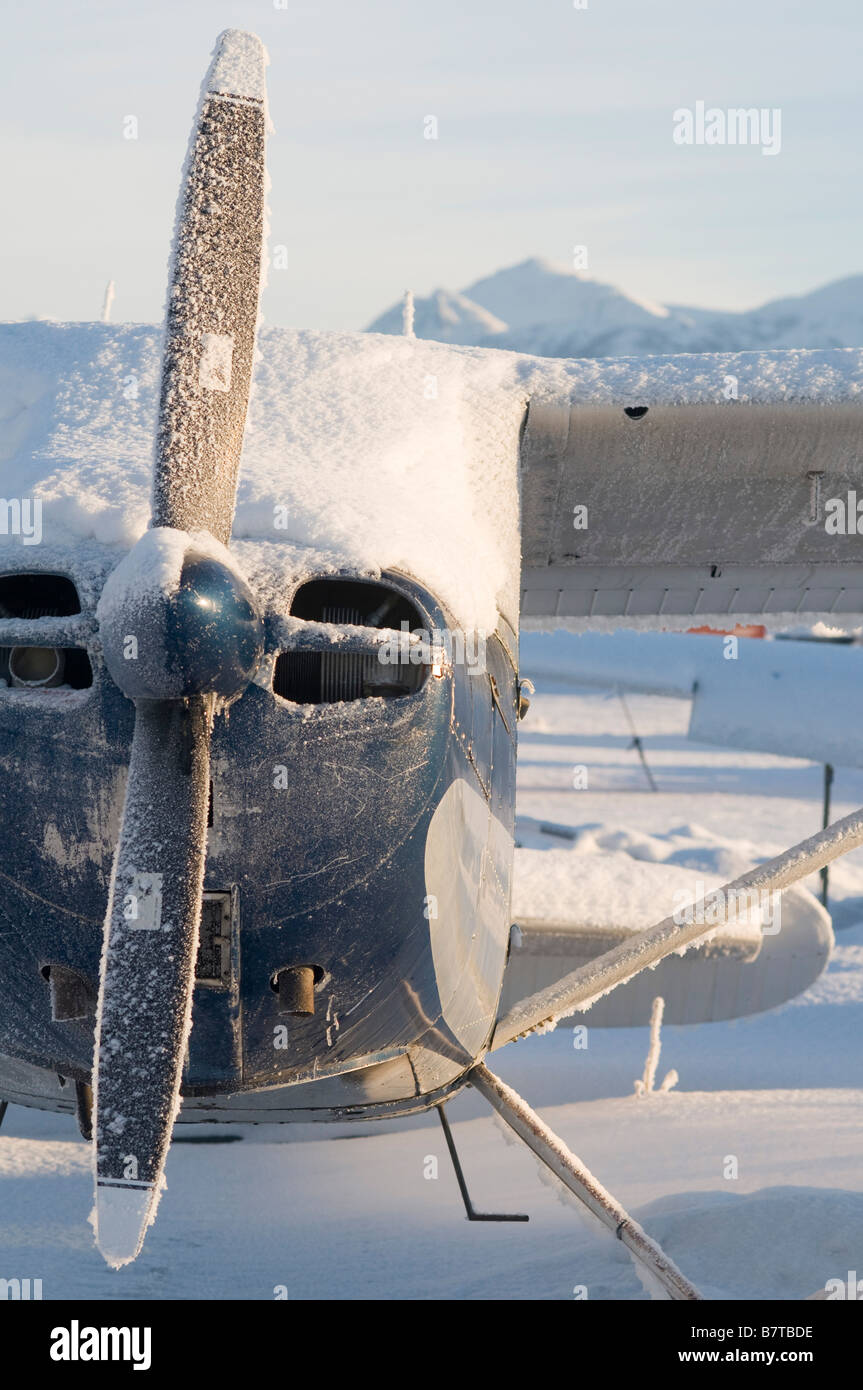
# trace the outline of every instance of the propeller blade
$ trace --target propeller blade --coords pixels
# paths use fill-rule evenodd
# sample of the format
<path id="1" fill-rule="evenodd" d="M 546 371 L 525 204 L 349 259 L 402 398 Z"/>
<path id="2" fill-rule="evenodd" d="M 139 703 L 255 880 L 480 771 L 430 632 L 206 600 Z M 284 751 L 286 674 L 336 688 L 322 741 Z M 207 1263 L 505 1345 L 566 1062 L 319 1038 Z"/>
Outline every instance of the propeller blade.
<path id="1" fill-rule="evenodd" d="M 169 288 L 153 493 L 153 526 L 109 579 L 99 607 L 105 663 L 119 688 L 136 704 L 136 721 L 121 832 L 115 858 L 103 946 L 94 1073 L 94 1130 L 96 1141 L 96 1239 L 105 1258 L 116 1268 L 136 1258 L 158 1204 L 189 1036 L 206 851 L 211 730 L 216 698 L 231 699 L 245 690 L 261 658 L 263 628 L 253 597 L 225 554 L 212 554 L 203 531 L 225 545 L 230 537 L 251 380 L 263 258 L 266 127 L 265 50 L 256 36 L 232 29 L 221 35 L 204 84 L 181 189 Z M 126 659 L 129 636 L 134 637 L 135 659 Z"/>
<path id="2" fill-rule="evenodd" d="M 266 107 L 265 81 L 266 51 L 256 35 L 229 29 L 220 37 L 203 87 L 179 201 L 168 297 L 153 496 L 153 525 L 187 531 L 208 530 L 224 544 L 229 541 L 251 381 L 264 246 Z"/>
<path id="3" fill-rule="evenodd" d="M 200 697 L 184 702 L 139 701 L 138 705 L 121 833 L 116 854 L 102 964 L 97 1036 L 94 1131 L 96 1136 L 96 1239 L 105 1259 L 116 1268 L 136 1258 L 159 1199 L 163 1166 L 169 1145 L 191 1021 L 191 999 L 201 909 L 209 792 L 211 700 Z"/>

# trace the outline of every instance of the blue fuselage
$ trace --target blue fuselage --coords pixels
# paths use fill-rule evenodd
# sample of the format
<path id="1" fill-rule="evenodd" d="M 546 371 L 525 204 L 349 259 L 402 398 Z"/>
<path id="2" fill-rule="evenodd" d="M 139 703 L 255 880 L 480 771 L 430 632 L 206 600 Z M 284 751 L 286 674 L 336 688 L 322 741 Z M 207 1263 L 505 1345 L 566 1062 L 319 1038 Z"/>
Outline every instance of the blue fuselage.
<path id="1" fill-rule="evenodd" d="M 218 971 L 200 970 L 184 1082 L 184 1118 L 279 1119 L 383 1114 L 432 1104 L 450 1092 L 485 1049 L 492 1032 L 508 950 L 513 838 L 517 688 L 514 633 L 503 619 L 480 661 L 455 661 L 431 668 L 414 693 L 307 705 L 282 698 L 261 680 L 216 719 L 212 758 L 212 804 L 206 872 L 205 948 L 221 960 Z M 55 1018 L 47 976 L 59 967 L 75 973 L 95 995 L 112 859 L 119 826 L 135 711 L 102 667 L 95 625 L 78 619 L 94 682 L 79 691 L 0 688 L 0 816 L 3 846 L 0 905 L 0 1095 L 65 1108 L 69 1098 L 58 1078 L 88 1083 L 92 1069 L 94 1017 Z M 287 1012 L 276 986 L 281 971 L 313 967 L 314 1013 Z M 386 582 L 413 605 L 430 631 L 453 628 L 448 614 L 411 580 L 389 575 Z M 42 643 L 37 622 L 0 625 L 0 641 Z M 278 617 L 270 618 L 269 660 L 278 649 Z"/>

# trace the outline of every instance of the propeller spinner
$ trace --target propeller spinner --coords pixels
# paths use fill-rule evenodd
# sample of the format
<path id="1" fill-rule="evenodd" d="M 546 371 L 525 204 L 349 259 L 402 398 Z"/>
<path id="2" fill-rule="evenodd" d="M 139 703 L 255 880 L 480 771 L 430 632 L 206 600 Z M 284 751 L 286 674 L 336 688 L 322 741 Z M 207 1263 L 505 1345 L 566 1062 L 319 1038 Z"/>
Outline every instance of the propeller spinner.
<path id="1" fill-rule="evenodd" d="M 121 690 L 136 703 L 135 725 L 120 838 L 115 854 L 103 947 L 94 1070 L 94 1129 L 96 1149 L 95 1229 L 98 1247 L 116 1268 L 136 1258 L 159 1201 L 189 1035 L 206 850 L 211 732 L 217 701 L 241 695 L 257 668 L 263 648 L 262 623 L 252 594 L 234 569 L 228 552 L 253 362 L 263 252 L 266 142 L 265 49 L 254 35 L 230 29 L 220 37 L 204 84 L 181 187 L 169 288 L 154 479 L 152 527 L 110 577 L 98 609 L 107 670 Z"/>

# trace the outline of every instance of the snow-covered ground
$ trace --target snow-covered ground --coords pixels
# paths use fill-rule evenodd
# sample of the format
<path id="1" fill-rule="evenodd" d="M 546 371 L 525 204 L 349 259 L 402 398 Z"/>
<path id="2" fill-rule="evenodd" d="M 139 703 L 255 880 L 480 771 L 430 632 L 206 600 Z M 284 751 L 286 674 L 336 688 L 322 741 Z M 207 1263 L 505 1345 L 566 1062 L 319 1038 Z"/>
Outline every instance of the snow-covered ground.
<path id="1" fill-rule="evenodd" d="M 107 1268 L 91 1242 L 89 1153 L 69 1120 L 10 1107 L 0 1138 L 0 1277 L 42 1278 L 45 1298 L 270 1298 L 283 1285 L 292 1299 L 504 1298 L 571 1299 L 584 1287 L 590 1299 L 647 1298 L 626 1252 L 583 1211 L 561 1204 L 526 1149 L 508 1144 L 481 1099 L 470 1091 L 452 1102 L 450 1114 L 474 1202 L 482 1210 L 529 1212 L 528 1224 L 467 1224 L 436 1116 L 416 1117 L 398 1127 L 196 1128 L 174 1143 L 167 1165 L 168 1189 L 141 1258 L 117 1273 Z M 775 1012 L 727 1024 L 664 1028 L 658 1080 L 673 1066 L 681 1076 L 677 1089 L 638 1100 L 632 1086 L 644 1069 L 648 1029 L 589 1029 L 587 1049 L 575 1049 L 568 1029 L 508 1046 L 491 1065 L 526 1097 L 711 1298 L 803 1298 L 863 1264 L 863 851 L 834 866 L 830 879 L 838 946 L 828 971 L 808 994 Z M 687 702 L 632 694 L 627 701 L 660 791 L 650 793 L 619 698 L 559 689 L 538 692 L 522 731 L 519 794 L 522 839 L 540 844 L 539 821 L 588 828 L 618 847 L 704 841 L 720 873 L 727 858 L 782 849 L 820 826 L 821 768 L 792 759 L 728 752 L 686 742 Z M 863 804 L 863 772 L 837 770 L 834 817 Z M 589 789 L 572 790 L 575 764 L 589 768 Z"/>

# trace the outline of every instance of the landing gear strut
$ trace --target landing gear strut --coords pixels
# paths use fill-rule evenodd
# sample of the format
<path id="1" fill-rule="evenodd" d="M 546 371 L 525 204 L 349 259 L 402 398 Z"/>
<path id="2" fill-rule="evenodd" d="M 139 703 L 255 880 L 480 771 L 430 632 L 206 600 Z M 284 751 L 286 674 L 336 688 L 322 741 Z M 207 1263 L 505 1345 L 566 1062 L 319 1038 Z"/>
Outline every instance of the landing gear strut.
<path id="1" fill-rule="evenodd" d="M 466 1212 L 468 1221 L 492 1222 L 527 1222 L 530 1217 L 526 1214 L 497 1214 L 477 1212 L 472 1204 L 450 1127 L 444 1112 L 444 1106 L 436 1106 Z"/>
<path id="2" fill-rule="evenodd" d="M 601 1185 L 585 1166 L 516 1093 L 480 1063 L 470 1071 L 470 1082 L 485 1097 L 501 1117 L 563 1184 L 607 1227 L 625 1244 L 632 1254 L 659 1282 L 672 1300 L 702 1300 L 703 1296 L 662 1250 Z"/>

